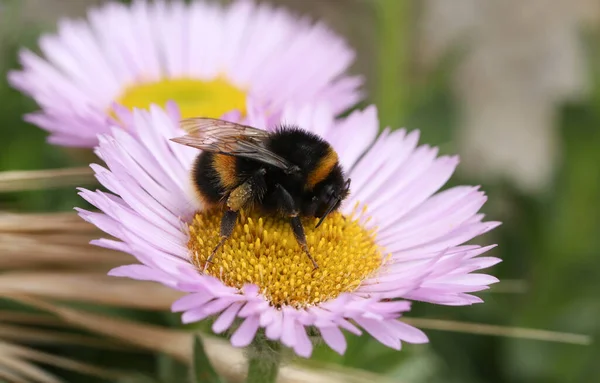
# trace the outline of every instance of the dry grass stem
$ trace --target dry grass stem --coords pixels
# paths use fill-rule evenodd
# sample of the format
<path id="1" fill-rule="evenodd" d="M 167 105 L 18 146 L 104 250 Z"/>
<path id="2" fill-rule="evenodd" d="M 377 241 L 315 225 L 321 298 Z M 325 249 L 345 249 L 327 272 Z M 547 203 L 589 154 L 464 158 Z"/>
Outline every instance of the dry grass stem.
<path id="1" fill-rule="evenodd" d="M 41 363 L 86 374 L 114 380 L 126 376 L 125 373 L 110 370 L 105 368 L 101 368 L 66 358 L 53 355 L 47 353 L 34 350 L 24 347 L 12 344 L 5 344 L 2 345 L 6 352 L 22 359 Z"/>
<path id="2" fill-rule="evenodd" d="M 0 363 L 0 381 L 5 382 L 12 382 L 27 383 L 31 382 L 31 381 L 24 378 L 23 376 L 11 371 L 11 370 L 6 369 L 7 367 L 2 365 L 2 363 Z"/>
<path id="3" fill-rule="evenodd" d="M 74 187 L 94 184 L 96 182 L 92 170 L 88 167 L 79 167 L 75 168 L 52 169 L 42 170 L 16 171 L 10 171 L 0 172 L 0 192 L 10 192 L 67 187 Z"/>
<path id="4" fill-rule="evenodd" d="M 63 213 L 29 214 L 7 213 L 0 213 L 0 269 L 6 270 L 15 269 L 42 269 L 46 270 L 50 268 L 79 269 L 93 269 L 105 272 L 113 267 L 131 262 L 131 256 L 119 252 L 90 245 L 90 240 L 106 236 L 94 226 L 84 221 L 73 212 Z"/>
<path id="5" fill-rule="evenodd" d="M 92 269 L 107 271 L 113 267 L 131 262 L 131 257 L 122 253 L 89 245 L 89 241 L 97 236 L 79 236 L 75 235 L 70 238 L 59 235 L 28 235 L 0 234 L 0 269 L 6 270 L 13 269 L 41 269 L 45 270 L 58 267 L 66 269 Z M 70 240 L 72 243 L 63 243 Z"/>
<path id="6" fill-rule="evenodd" d="M 107 378 L 117 379 L 123 377 L 123 373 L 110 371 L 104 368 L 100 368 L 84 363 L 34 350 L 25 347 L 14 345 L 8 345 L 9 352 L 28 360 L 35 361 L 54 366 L 91 375 L 94 375 Z"/>
<path id="7" fill-rule="evenodd" d="M 100 304 L 112 306 L 152 310 L 168 310 L 171 304 L 184 294 L 155 283 L 138 281 L 107 276 L 105 273 L 80 271 L 72 272 L 61 271 L 47 272 L 12 272 L 0 274 L 0 295 L 27 295 L 46 298 Z"/>
<path id="8" fill-rule="evenodd" d="M 32 363 L 14 354 L 12 351 L 11 345 L 5 342 L 0 342 L 0 371 L 5 371 L 17 379 L 13 382 L 28 382 L 51 383 L 62 383 L 59 379 Z"/>
<path id="9" fill-rule="evenodd" d="M 20 312 L 16 311 L 0 310 L 0 322 L 15 323 L 20 324 L 42 326 L 47 326 L 58 327 L 65 326 L 64 322 L 60 321 L 55 317 L 43 314 Z"/>
<path id="10" fill-rule="evenodd" d="M 28 213 L 26 214 L 20 213 L 0 212 L 0 232 L 7 233 L 26 233 L 49 232 L 83 233 L 96 233 L 100 234 L 103 233 L 93 225 L 80 218 L 76 213 L 72 212 L 44 213 Z"/>
<path id="11" fill-rule="evenodd" d="M 67 332 L 52 330 L 42 330 L 26 326 L 10 325 L 0 323 L 0 339 L 17 342 L 20 344 L 48 344 L 55 345 L 59 344 L 74 345 L 78 345 L 103 349 L 122 350 L 128 348 L 126 344 L 116 344 L 115 342 L 107 341 L 87 335 L 66 333 Z"/>
<path id="12" fill-rule="evenodd" d="M 403 321 L 423 329 L 427 329 L 465 333 L 483 335 L 487 335 L 544 341 L 585 345 L 591 344 L 592 340 L 590 336 L 586 335 L 551 331 L 527 328 L 503 326 L 436 319 L 416 318 L 408 318 L 404 317 Z"/>
<path id="13" fill-rule="evenodd" d="M 528 292 L 528 287 L 527 283 L 523 280 L 501 280 L 500 282 L 491 286 L 489 290 L 484 290 L 483 293 L 487 292 L 494 293 L 503 293 L 522 294 Z"/>

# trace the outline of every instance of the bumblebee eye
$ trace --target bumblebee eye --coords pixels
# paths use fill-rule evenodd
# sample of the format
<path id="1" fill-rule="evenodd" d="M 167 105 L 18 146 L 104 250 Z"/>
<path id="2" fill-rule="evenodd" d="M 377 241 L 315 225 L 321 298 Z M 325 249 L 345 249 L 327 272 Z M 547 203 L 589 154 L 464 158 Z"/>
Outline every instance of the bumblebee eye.
<path id="1" fill-rule="evenodd" d="M 345 182 L 344 189 L 347 193 L 349 191 L 351 183 L 351 179 L 349 177 Z"/>
<path id="2" fill-rule="evenodd" d="M 327 197 L 328 197 L 328 199 L 333 197 L 335 193 L 334 192 L 333 187 L 329 186 L 327 187 L 325 192 Z"/>

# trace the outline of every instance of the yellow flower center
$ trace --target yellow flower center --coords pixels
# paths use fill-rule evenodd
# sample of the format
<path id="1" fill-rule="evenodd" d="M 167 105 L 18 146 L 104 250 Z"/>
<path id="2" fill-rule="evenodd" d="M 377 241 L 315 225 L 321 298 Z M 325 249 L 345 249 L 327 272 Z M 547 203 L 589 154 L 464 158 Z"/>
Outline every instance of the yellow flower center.
<path id="1" fill-rule="evenodd" d="M 354 217 L 345 217 L 338 212 L 329 215 L 321 226 L 315 230 L 316 219 L 303 219 L 309 251 L 320 267 L 315 270 L 307 256 L 301 249 L 294 236 L 288 220 L 270 216 L 261 217 L 255 212 L 241 212 L 233 234 L 216 254 L 206 273 L 216 277 L 228 286 L 240 288 L 247 283 L 255 284 L 274 307 L 290 306 L 302 308 L 335 298 L 342 293 L 353 291 L 382 264 L 382 253 L 375 241 L 375 232 L 364 229 Z M 188 245 L 193 263 L 201 272 L 207 259 L 219 241 L 219 231 L 222 212 L 215 210 L 198 212 L 189 228 L 190 238 Z"/>
<path id="2" fill-rule="evenodd" d="M 183 118 L 198 117 L 206 117 L 219 118 L 225 113 L 235 109 L 245 112 L 246 104 L 246 92 L 236 87 L 225 79 L 204 80 L 180 78 L 178 79 L 163 79 L 156 82 L 135 84 L 129 87 L 118 97 L 116 101 L 129 109 L 138 108 L 146 109 L 153 103 L 164 107 L 168 101 L 176 101 Z"/>

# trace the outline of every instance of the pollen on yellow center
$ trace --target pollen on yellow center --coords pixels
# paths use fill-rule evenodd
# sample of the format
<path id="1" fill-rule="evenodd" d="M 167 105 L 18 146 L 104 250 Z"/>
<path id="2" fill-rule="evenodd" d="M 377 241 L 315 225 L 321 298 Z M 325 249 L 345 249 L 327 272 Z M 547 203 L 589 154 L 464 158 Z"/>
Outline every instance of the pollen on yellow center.
<path id="1" fill-rule="evenodd" d="M 304 219 L 303 223 L 310 252 L 320 267 L 315 271 L 307 256 L 301 249 L 292 232 L 289 221 L 271 216 L 261 217 L 255 212 L 242 212 L 239 217 L 234 232 L 206 269 L 206 273 L 219 278 L 225 285 L 240 288 L 248 282 L 257 285 L 264 296 L 275 307 L 290 306 L 302 308 L 335 298 L 342 293 L 354 290 L 382 264 L 382 251 L 375 242 L 375 231 L 367 231 L 353 217 L 345 217 L 338 212 L 329 215 L 320 227 L 315 229 L 317 219 Z M 209 256 L 219 241 L 221 211 L 210 210 L 197 213 L 190 227 L 190 238 L 188 245 L 194 265 L 202 272 Z"/>
<path id="2" fill-rule="evenodd" d="M 121 95 L 115 101 L 129 109 L 136 108 L 147 109 L 152 103 L 164 107 L 168 101 L 176 101 L 183 118 L 200 117 L 220 118 L 224 113 L 237 109 L 245 113 L 246 103 L 246 92 L 233 85 L 227 80 L 220 78 L 212 80 L 203 80 L 184 78 L 177 78 L 173 79 L 165 79 L 155 82 L 141 83 L 132 85 L 125 89 Z"/>

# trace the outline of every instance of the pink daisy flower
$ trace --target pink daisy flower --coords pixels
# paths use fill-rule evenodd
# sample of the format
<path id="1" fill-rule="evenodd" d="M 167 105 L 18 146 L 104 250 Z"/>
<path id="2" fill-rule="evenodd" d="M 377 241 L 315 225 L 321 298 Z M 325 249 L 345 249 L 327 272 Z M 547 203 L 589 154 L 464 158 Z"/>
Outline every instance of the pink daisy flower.
<path id="1" fill-rule="evenodd" d="M 146 108 L 151 104 L 164 105 L 171 100 L 176 101 L 184 117 L 205 116 L 217 118 L 229 110 L 244 109 L 248 95 L 271 111 L 277 111 L 288 101 L 299 102 L 316 101 L 330 103 L 334 112 L 341 112 L 361 99 L 361 78 L 343 75 L 354 59 L 354 53 L 342 39 L 325 26 L 265 4 L 257 5 L 250 1 L 239 0 L 226 7 L 205 1 L 195 1 L 191 3 L 137 0 L 131 5 L 108 3 L 89 11 L 87 20 L 60 20 L 57 33 L 42 36 L 39 43 L 43 58 L 24 48 L 19 55 L 23 70 L 9 72 L 8 80 L 14 87 L 35 99 L 41 109 L 24 117 L 27 121 L 48 131 L 50 143 L 67 146 L 92 147 L 97 144 L 97 134 L 109 132 L 115 102 L 129 108 Z"/>
<path id="2" fill-rule="evenodd" d="M 199 151 L 168 141 L 185 133 L 176 125 L 179 117 L 172 109 L 170 115 L 154 105 L 149 111 L 122 112 L 120 118 L 127 123 L 127 129 L 113 129 L 112 134 L 101 136 L 97 153 L 108 166 L 92 165 L 97 178 L 110 192 L 82 190 L 79 194 L 102 212 L 79 210 L 81 216 L 118 240 L 100 239 L 93 244 L 131 253 L 140 263 L 113 268 L 110 275 L 158 282 L 188 294 L 172 304 L 173 311 L 183 312 L 182 320 L 187 323 L 215 317 L 212 330 L 219 334 L 233 327 L 230 343 L 239 347 L 248 346 L 262 327 L 266 337 L 293 348 L 299 356 L 310 357 L 313 346 L 306 330 L 316 329 L 326 344 L 339 353 L 344 353 L 346 346 L 343 330 L 359 335 L 363 330 L 390 348 L 400 349 L 402 341 L 413 343 L 428 342 L 425 333 L 399 320 L 414 300 L 444 305 L 469 305 L 483 301 L 470 293 L 486 289 L 497 281 L 496 277 L 474 272 L 497 264 L 500 259 L 480 256 L 494 246 L 467 245 L 463 243 L 498 226 L 498 222 L 484 222 L 479 210 L 487 199 L 478 187 L 462 186 L 438 192 L 454 171 L 459 161 L 455 156 L 437 156 L 437 149 L 426 145 L 418 146 L 419 133 L 386 129 L 378 136 L 379 127 L 375 106 L 354 112 L 345 119 L 337 121 L 329 108 L 322 106 L 286 107 L 279 117 L 268 116 L 251 107 L 244 123 L 261 128 L 274 129 L 274 120 L 295 124 L 324 138 L 332 145 L 352 182 L 350 195 L 338 213 L 328 216 L 323 226 L 305 225 L 309 247 L 320 268 L 315 271 L 294 240 L 286 221 L 246 213 L 238 222 L 234 234 L 204 274 L 201 264 L 219 238 L 218 229 L 222 212 L 203 209 L 190 185 L 190 170 Z"/>

